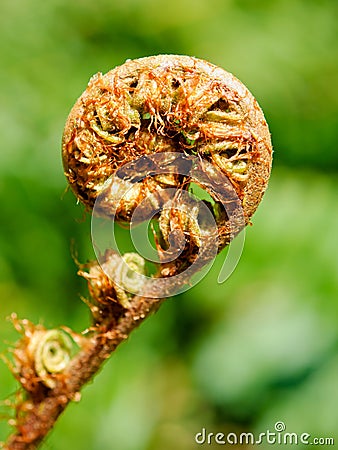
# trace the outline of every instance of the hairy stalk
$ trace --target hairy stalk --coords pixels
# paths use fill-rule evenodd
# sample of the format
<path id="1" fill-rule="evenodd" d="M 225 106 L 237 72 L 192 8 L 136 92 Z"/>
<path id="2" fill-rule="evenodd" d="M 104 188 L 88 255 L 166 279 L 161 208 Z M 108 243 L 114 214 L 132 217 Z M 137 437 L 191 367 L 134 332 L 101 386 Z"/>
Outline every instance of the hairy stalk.
<path id="1" fill-rule="evenodd" d="M 153 312 L 157 310 L 163 300 L 138 297 L 134 297 L 129 308 L 125 310 L 119 321 L 115 324 L 114 314 L 106 316 L 103 324 L 98 327 L 87 339 L 81 351 L 75 356 L 64 373 L 63 379 L 59 381 L 53 389 L 47 390 L 42 389 L 29 399 L 29 405 L 24 405 L 27 411 L 18 425 L 17 432 L 9 437 L 8 441 L 4 448 L 10 450 L 28 450 L 35 449 L 53 427 L 57 419 L 67 406 L 70 401 L 80 399 L 79 393 L 83 386 L 91 380 L 120 343 L 126 340 L 131 332 L 147 317 Z"/>

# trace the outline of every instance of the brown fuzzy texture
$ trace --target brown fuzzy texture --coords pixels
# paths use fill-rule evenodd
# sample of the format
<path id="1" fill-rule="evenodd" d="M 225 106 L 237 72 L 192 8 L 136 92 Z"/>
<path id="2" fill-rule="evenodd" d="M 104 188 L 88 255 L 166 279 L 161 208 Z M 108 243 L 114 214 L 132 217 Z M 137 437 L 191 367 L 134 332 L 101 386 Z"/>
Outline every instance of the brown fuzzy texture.
<path id="1" fill-rule="evenodd" d="M 174 55 L 159 55 L 128 61 L 104 75 L 99 73 L 92 77 L 87 88 L 75 104 L 66 123 L 62 146 L 65 174 L 75 195 L 91 210 L 106 180 L 124 164 L 145 154 L 156 152 L 184 152 L 188 154 L 196 154 L 212 163 L 228 176 L 242 202 L 246 224 L 255 211 L 267 186 L 272 162 L 272 150 L 269 131 L 263 113 L 254 97 L 242 83 L 228 72 L 210 63 L 193 57 Z M 156 189 L 148 185 L 146 191 Z"/>
<path id="2" fill-rule="evenodd" d="M 241 82 L 224 70 L 204 61 L 189 56 L 159 55 L 126 62 L 105 75 L 97 74 L 90 81 L 88 86 L 71 111 L 65 127 L 62 146 L 65 174 L 76 196 L 88 209 L 92 208 L 107 179 L 125 164 L 147 154 L 175 152 L 198 156 L 200 161 L 210 161 L 213 166 L 204 172 L 207 186 L 211 171 L 224 173 L 232 184 L 219 187 L 230 205 L 236 232 L 248 222 L 256 209 L 266 188 L 271 169 L 272 155 L 270 136 L 264 116 L 255 99 Z M 7 450 L 33 450 L 42 442 L 70 401 L 79 401 L 81 388 L 91 380 L 120 343 L 127 339 L 133 329 L 160 306 L 164 299 L 158 299 L 151 287 L 141 295 L 132 295 L 122 302 L 123 292 L 103 271 L 105 264 L 111 267 L 117 265 L 117 255 L 112 251 L 107 251 L 102 264 L 93 263 L 81 268 L 79 274 L 87 278 L 91 300 L 86 301 L 92 313 L 92 326 L 80 335 L 67 331 L 80 349 L 63 370 L 51 373 L 37 370 L 37 341 L 48 331 L 27 321 L 19 321 L 14 317 L 14 323 L 23 336 L 14 349 L 13 372 L 25 391 L 25 397 L 15 405 L 15 431 L 4 446 Z M 156 277 L 161 279 L 162 293 L 170 295 L 170 278 L 185 270 L 188 265 L 194 263 L 198 271 L 212 255 L 218 237 L 220 250 L 233 236 L 227 213 L 220 208 L 213 210 L 218 225 L 218 236 L 208 235 L 203 237 L 198 230 L 196 217 L 188 215 L 189 205 L 186 210 L 170 211 L 159 216 L 162 242 L 169 241 L 170 231 L 174 240 L 184 235 L 186 239 L 184 251 L 177 260 L 160 264 Z M 190 180 L 173 173 L 148 177 L 134 186 L 135 192 L 120 204 L 116 220 L 129 221 L 136 206 L 151 192 L 156 192 L 159 204 L 166 201 L 166 187 L 176 187 L 179 195 L 187 189 Z M 104 199 L 107 211 L 113 206 L 115 198 Z M 160 258 L 162 248 L 157 241 Z M 216 193 L 214 202 L 221 202 Z M 205 188 L 213 195 L 212 189 Z"/>
<path id="3" fill-rule="evenodd" d="M 133 298 L 128 309 L 116 308 L 114 301 L 109 308 L 109 298 L 105 296 L 111 294 L 110 287 L 110 281 L 102 274 L 95 289 L 96 301 L 90 308 L 95 311 L 93 328 L 85 336 L 72 334 L 80 347 L 80 351 L 71 361 L 66 370 L 55 378 L 55 386 L 51 389 L 47 389 L 34 371 L 33 364 L 28 351 L 32 335 L 37 331 L 41 331 L 41 326 L 35 326 L 27 321 L 22 321 L 23 327 L 20 331 L 25 335 L 18 343 L 14 353 L 15 365 L 12 369 L 16 377 L 26 392 L 26 398 L 15 405 L 16 413 L 15 423 L 16 431 L 7 441 L 2 448 L 9 450 L 35 450 L 53 427 L 57 419 L 71 401 L 79 401 L 81 397 L 80 391 L 84 384 L 90 381 L 120 343 L 124 342 L 132 331 L 147 317 L 153 312 L 157 310 L 163 300 L 138 297 Z"/>

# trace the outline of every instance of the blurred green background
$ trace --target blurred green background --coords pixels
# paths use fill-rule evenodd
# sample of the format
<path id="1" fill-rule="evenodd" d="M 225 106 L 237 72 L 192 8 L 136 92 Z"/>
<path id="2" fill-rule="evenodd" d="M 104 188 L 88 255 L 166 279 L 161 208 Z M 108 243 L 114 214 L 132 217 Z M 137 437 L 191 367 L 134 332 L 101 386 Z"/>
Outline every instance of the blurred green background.
<path id="1" fill-rule="evenodd" d="M 193 438 L 204 426 L 208 431 L 233 432 L 274 430 L 275 421 L 284 421 L 288 431 L 337 438 L 338 415 L 338 183 L 338 4 L 336 0 L 173 0 L 164 3 L 153 0 L 81 0 L 2 0 L 0 20 L 0 131 L 2 147 L 0 153 L 0 353 L 19 337 L 6 318 L 12 312 L 50 327 L 63 324 L 80 331 L 88 325 L 89 315 L 79 296 L 86 295 L 86 283 L 76 276 L 77 268 L 70 253 L 74 247 L 82 263 L 93 258 L 89 220 L 66 187 L 60 156 L 60 143 L 64 122 L 73 104 L 94 72 L 105 72 L 128 59 L 159 53 L 187 54 L 209 60 L 235 74 L 249 87 L 263 108 L 271 130 L 275 151 L 274 166 L 269 189 L 246 234 L 244 253 L 232 277 L 221 286 L 216 280 L 224 255 L 219 256 L 212 270 L 196 287 L 168 301 L 119 348 L 93 383 L 84 389 L 82 401 L 69 407 L 41 448 L 85 450 L 187 450 L 199 448 Z M 0 363 L 0 400 L 13 395 L 17 387 L 4 363 Z M 1 406 L 0 441 L 10 431 L 6 421 L 8 410 Z"/>

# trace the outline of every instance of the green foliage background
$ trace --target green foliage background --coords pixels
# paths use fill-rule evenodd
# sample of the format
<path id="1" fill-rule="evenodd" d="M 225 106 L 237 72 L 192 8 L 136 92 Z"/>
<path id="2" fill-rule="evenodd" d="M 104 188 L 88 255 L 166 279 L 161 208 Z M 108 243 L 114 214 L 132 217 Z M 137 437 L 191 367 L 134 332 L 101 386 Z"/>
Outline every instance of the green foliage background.
<path id="1" fill-rule="evenodd" d="M 195 288 L 168 302 L 121 346 L 92 384 L 84 390 L 82 402 L 71 405 L 41 448 L 85 450 L 187 450 L 198 448 L 193 436 L 204 427 L 209 431 L 232 432 L 273 430 L 275 422 L 284 420 L 288 431 L 337 438 L 338 413 L 338 241 L 337 180 L 338 158 L 338 3 L 334 0 L 173 0 L 169 2 L 150 0 L 81 0 L 2 0 L 0 20 L 0 146 L 0 352 L 18 338 L 6 318 L 12 312 L 50 327 L 65 324 L 79 331 L 87 326 L 89 315 L 78 296 L 87 294 L 85 283 L 76 276 L 77 268 L 71 256 L 72 241 L 81 262 L 93 258 L 89 220 L 66 187 L 60 155 L 61 132 L 69 110 L 93 73 L 106 71 L 130 58 L 160 53 L 190 54 L 210 61 L 237 75 L 258 98 L 270 126 L 275 150 L 274 168 L 268 191 L 246 234 L 245 249 L 236 271 L 222 286 L 215 281 L 225 255 L 220 255 L 210 273 Z M 0 399 L 14 393 L 17 387 L 4 363 L 0 367 Z M 0 439 L 5 439 L 9 429 L 5 419 L 10 411 L 3 406 Z"/>

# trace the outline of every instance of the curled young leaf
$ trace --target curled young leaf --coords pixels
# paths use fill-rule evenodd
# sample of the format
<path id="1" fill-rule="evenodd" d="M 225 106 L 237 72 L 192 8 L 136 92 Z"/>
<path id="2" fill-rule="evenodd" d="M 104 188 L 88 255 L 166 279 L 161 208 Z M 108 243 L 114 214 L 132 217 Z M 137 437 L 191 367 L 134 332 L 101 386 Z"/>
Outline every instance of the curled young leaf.
<path id="1" fill-rule="evenodd" d="M 146 154 L 170 152 L 194 155 L 211 163 L 228 177 L 241 200 L 247 224 L 257 207 L 266 188 L 271 169 L 272 151 L 269 130 L 262 111 L 254 97 L 242 83 L 227 71 L 201 59 L 179 55 L 158 55 L 128 61 L 104 75 L 99 73 L 92 77 L 87 88 L 73 107 L 66 124 L 63 139 L 63 159 L 66 177 L 76 195 L 88 208 L 92 208 L 107 179 L 125 164 Z M 135 196 L 126 200 L 120 210 L 121 220 L 130 220 L 130 208 L 134 208 L 136 199 L 142 200 L 148 193 L 164 187 L 160 181 L 147 179 L 131 193 Z M 173 180 L 176 187 L 181 186 L 182 181 L 179 177 Z"/>

